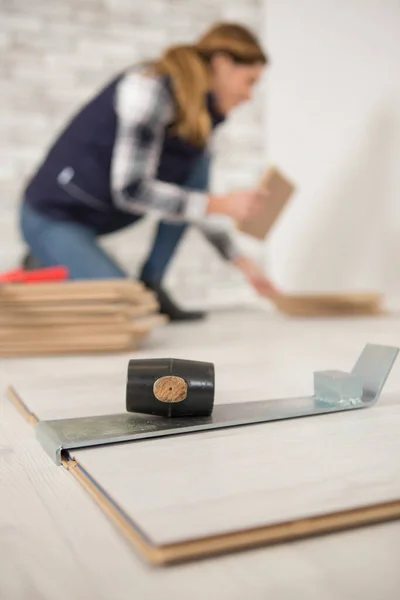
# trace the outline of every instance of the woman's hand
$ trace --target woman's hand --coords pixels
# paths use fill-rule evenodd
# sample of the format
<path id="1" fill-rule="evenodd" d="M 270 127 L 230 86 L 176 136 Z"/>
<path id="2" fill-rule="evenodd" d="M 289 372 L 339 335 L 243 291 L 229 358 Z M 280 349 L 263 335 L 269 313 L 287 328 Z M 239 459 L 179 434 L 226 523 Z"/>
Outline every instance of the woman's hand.
<path id="1" fill-rule="evenodd" d="M 279 292 L 257 264 L 247 257 L 242 256 L 235 259 L 233 262 L 237 268 L 241 271 L 252 286 L 260 295 L 271 299 L 279 294 Z"/>
<path id="2" fill-rule="evenodd" d="M 236 221 L 243 221 L 257 216 L 261 210 L 263 204 L 268 196 L 268 192 L 264 189 L 257 188 L 250 190 L 237 191 L 224 195 L 210 196 L 209 199 L 207 211 L 210 214 L 214 213 L 225 214 L 231 217 Z"/>

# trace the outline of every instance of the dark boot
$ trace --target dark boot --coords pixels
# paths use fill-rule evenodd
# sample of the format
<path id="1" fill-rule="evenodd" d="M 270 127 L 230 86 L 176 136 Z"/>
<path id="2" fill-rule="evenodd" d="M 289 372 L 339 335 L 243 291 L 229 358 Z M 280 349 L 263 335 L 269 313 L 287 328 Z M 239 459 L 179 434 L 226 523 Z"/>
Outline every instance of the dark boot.
<path id="1" fill-rule="evenodd" d="M 24 256 L 22 260 L 21 266 L 23 270 L 28 271 L 34 270 L 40 268 L 40 266 L 38 262 L 30 252 L 27 252 Z"/>
<path id="2" fill-rule="evenodd" d="M 191 311 L 182 309 L 174 302 L 166 291 L 159 285 L 152 284 L 143 280 L 144 285 L 145 285 L 156 293 L 158 301 L 160 305 L 160 313 L 167 315 L 171 321 L 189 321 L 204 319 L 207 313 L 200 311 Z"/>

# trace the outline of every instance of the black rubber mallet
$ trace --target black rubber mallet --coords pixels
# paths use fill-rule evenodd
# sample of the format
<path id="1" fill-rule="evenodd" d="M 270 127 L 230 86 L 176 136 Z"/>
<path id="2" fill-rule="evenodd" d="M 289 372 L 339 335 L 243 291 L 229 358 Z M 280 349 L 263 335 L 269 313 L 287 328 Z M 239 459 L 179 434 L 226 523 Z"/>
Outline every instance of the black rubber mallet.
<path id="1" fill-rule="evenodd" d="M 126 395 L 126 408 L 128 412 L 140 413 L 171 417 L 210 416 L 214 407 L 215 384 L 215 370 L 214 363 L 188 360 L 164 358 L 162 359 L 154 359 L 130 360 L 128 365 Z"/>

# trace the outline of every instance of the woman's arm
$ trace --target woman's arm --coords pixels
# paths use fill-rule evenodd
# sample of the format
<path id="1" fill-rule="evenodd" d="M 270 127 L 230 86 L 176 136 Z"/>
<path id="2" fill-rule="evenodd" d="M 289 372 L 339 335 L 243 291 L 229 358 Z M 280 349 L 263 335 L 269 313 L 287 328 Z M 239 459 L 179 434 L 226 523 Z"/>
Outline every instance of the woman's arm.
<path id="1" fill-rule="evenodd" d="M 177 221 L 187 221 L 197 226 L 224 258 L 232 261 L 240 257 L 240 252 L 229 232 L 205 216 L 210 213 L 221 213 L 242 219 L 257 206 L 259 191 L 236 192 L 226 196 L 210 196 L 205 192 L 194 190 L 157 180 L 156 175 L 166 125 L 173 120 L 173 105 L 170 97 L 160 80 L 134 72 L 127 75 L 121 80 L 117 88 L 115 108 L 117 116 L 117 134 L 113 152 L 111 168 L 111 189 L 114 201 L 120 210 L 136 213 L 155 213 L 164 220 Z"/>
<path id="2" fill-rule="evenodd" d="M 111 167 L 111 189 L 115 204 L 123 211 L 137 213 L 154 212 L 166 220 L 183 220 L 195 222 L 205 216 L 208 206 L 208 197 L 206 193 L 185 189 L 176 185 L 157 180 L 156 173 L 166 125 L 172 120 L 173 112 L 171 98 L 160 80 L 137 73 L 130 73 L 121 80 L 117 88 L 115 108 L 118 122 Z"/>
<path id="3" fill-rule="evenodd" d="M 127 75 L 121 80 L 117 88 L 115 104 L 117 119 L 117 132 L 112 155 L 110 181 L 111 192 L 116 206 L 123 211 L 138 213 L 154 212 L 165 220 L 199 223 L 209 214 L 226 214 L 237 220 L 242 220 L 254 215 L 260 200 L 261 190 L 250 190 L 219 196 L 211 196 L 205 193 L 158 180 L 156 176 L 164 135 L 165 128 L 173 119 L 173 106 L 171 98 L 159 79 L 134 72 Z"/>
<path id="4" fill-rule="evenodd" d="M 212 224 L 211 222 L 204 222 L 198 225 L 198 226 L 223 257 L 231 262 L 244 276 L 248 282 L 255 290 L 260 295 L 268 298 L 272 298 L 278 294 L 278 290 L 259 266 L 251 259 L 244 255 L 228 231 L 221 226 Z"/>
<path id="5" fill-rule="evenodd" d="M 196 226 L 206 238 L 215 248 L 222 257 L 228 261 L 232 261 L 241 255 L 241 252 L 229 230 L 221 225 L 213 222 L 209 219 L 196 223 Z"/>
<path id="6" fill-rule="evenodd" d="M 278 296 L 280 292 L 259 266 L 251 258 L 244 256 L 237 256 L 232 261 L 235 266 L 239 269 L 250 284 L 259 295 L 272 299 Z"/>

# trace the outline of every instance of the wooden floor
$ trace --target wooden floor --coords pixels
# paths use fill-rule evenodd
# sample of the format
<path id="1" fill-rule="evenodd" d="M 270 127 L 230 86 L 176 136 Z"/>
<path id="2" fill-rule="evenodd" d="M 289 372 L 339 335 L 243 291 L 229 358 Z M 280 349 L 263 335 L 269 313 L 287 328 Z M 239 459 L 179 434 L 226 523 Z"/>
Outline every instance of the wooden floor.
<path id="1" fill-rule="evenodd" d="M 400 596 L 399 548 L 400 544 L 400 521 L 232 555 L 164 569 L 146 566 L 135 554 L 71 475 L 50 461 L 35 440 L 33 431 L 3 397 L 0 402 L 0 599 L 121 599 L 136 597 L 142 599 L 241 599 L 251 595 L 254 600 L 269 598 L 394 600 Z M 216 366 L 217 402 L 233 402 L 311 393 L 313 370 L 335 368 L 349 371 L 366 342 L 400 345 L 400 318 L 289 320 L 275 314 L 249 308 L 245 311 L 214 312 L 205 323 L 170 326 L 154 333 L 137 357 L 180 357 L 213 361 Z M 399 477 L 400 438 L 396 424 L 400 419 L 400 362 L 395 365 L 378 405 L 346 420 L 319 426 L 312 419 L 301 421 L 302 455 L 296 457 L 289 439 L 287 448 L 278 440 L 298 476 L 300 459 L 317 448 L 313 474 L 328 467 L 340 481 L 340 470 L 334 459 L 350 461 L 352 451 L 356 454 L 354 478 L 358 485 L 344 488 L 350 498 L 360 493 L 360 485 L 371 495 L 371 482 L 378 481 L 384 454 L 389 465 L 382 484 L 396 487 Z M 2 360 L 0 378 L 2 389 L 12 382 L 42 419 L 118 412 L 124 410 L 126 368 L 130 355 Z M 236 452 L 253 444 L 256 455 L 262 429 L 231 430 L 224 443 L 215 448 L 215 433 L 207 434 L 211 442 L 202 446 L 201 439 L 186 438 L 184 452 L 179 451 L 180 442 L 160 441 L 163 454 L 187 463 L 193 457 L 185 497 L 189 498 L 196 489 L 196 473 L 215 478 L 225 451 Z M 305 503 L 304 477 L 292 478 L 291 497 Z M 158 523 L 151 516 L 157 493 L 156 488 L 148 505 L 148 527 L 154 531 Z M 221 491 L 234 481 L 233 470 L 228 476 L 221 467 Z M 288 473 L 277 471 L 271 484 L 276 489 Z M 331 502 L 335 501 L 328 481 L 320 490 Z M 147 442 L 142 445 L 141 460 L 156 447 Z M 160 469 L 154 480 L 147 475 L 147 483 L 156 486 L 161 482 Z M 354 444 L 340 451 L 350 434 Z M 247 476 L 255 483 L 258 475 L 250 469 Z M 301 431 L 291 423 L 293 439 Z M 279 469 L 284 469 L 285 459 L 279 456 Z M 134 474 L 140 478 L 140 469 L 135 465 Z M 240 477 L 235 490 L 240 493 Z"/>

